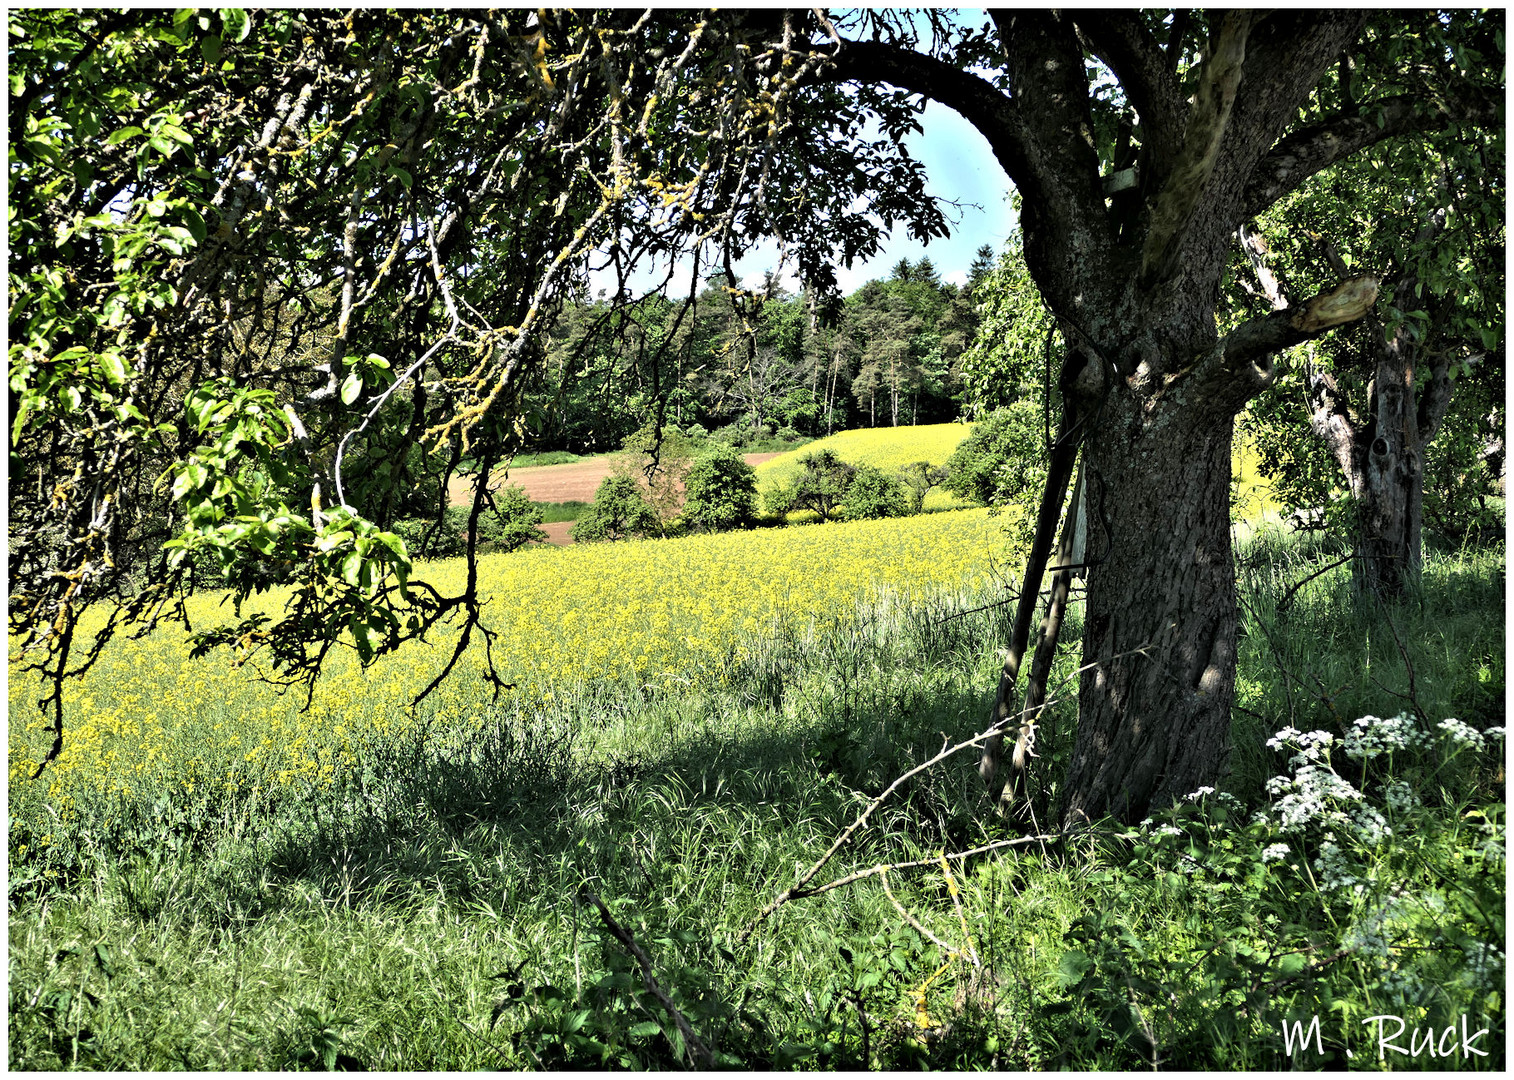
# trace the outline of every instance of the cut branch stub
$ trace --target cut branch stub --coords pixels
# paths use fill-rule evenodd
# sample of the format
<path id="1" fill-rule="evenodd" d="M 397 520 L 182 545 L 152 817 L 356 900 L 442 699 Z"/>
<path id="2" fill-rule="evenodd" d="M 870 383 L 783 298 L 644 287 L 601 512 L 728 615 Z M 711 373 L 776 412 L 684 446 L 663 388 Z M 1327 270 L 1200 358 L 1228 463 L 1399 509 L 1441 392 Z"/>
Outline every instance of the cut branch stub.
<path id="1" fill-rule="evenodd" d="M 1334 290 L 1319 295 L 1307 302 L 1303 309 L 1291 316 L 1290 323 L 1295 330 L 1307 334 L 1314 334 L 1333 327 L 1361 319 L 1376 301 L 1379 287 L 1376 278 L 1365 275 L 1348 280 Z"/>

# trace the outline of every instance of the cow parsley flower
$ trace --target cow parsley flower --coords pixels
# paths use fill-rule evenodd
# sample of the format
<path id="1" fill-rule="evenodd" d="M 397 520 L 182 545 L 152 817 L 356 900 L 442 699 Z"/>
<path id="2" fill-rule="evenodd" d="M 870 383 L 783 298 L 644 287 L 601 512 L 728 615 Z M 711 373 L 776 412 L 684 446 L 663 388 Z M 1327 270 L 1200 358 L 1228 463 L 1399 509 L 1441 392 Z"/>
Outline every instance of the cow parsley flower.
<path id="1" fill-rule="evenodd" d="M 1356 837 L 1367 846 L 1377 846 L 1386 838 L 1392 836 L 1392 831 L 1382 814 L 1370 805 L 1363 804 L 1356 807 L 1351 811 L 1350 818 Z"/>
<path id="2" fill-rule="evenodd" d="M 1318 761 L 1326 755 L 1326 748 L 1334 743 L 1336 737 L 1327 731 L 1317 730 L 1305 733 L 1291 727 L 1279 732 L 1267 742 L 1268 748 L 1279 749 L 1291 745 L 1298 751 L 1290 757 L 1290 765 L 1296 768 L 1308 762 Z"/>
<path id="3" fill-rule="evenodd" d="M 1320 889 L 1325 892 L 1335 891 L 1351 887 L 1360 887 L 1360 878 L 1352 872 L 1355 868 L 1350 862 L 1331 832 L 1320 846 L 1320 855 L 1314 862 L 1315 868 L 1320 871 Z"/>
<path id="4" fill-rule="evenodd" d="M 1289 844 L 1284 843 L 1274 843 L 1261 851 L 1261 857 L 1264 864 L 1282 860 L 1290 854 Z"/>
<path id="5" fill-rule="evenodd" d="M 1344 736 L 1343 747 L 1348 757 L 1366 761 L 1397 750 L 1415 749 L 1427 746 L 1430 741 L 1426 733 L 1420 730 L 1414 718 L 1405 713 L 1391 718 L 1381 718 L 1370 715 L 1358 718 Z"/>
<path id="6" fill-rule="evenodd" d="M 1504 984 L 1505 953 L 1494 945 L 1484 942 L 1473 942 L 1463 946 L 1466 963 L 1462 979 L 1475 989 L 1488 990 L 1502 988 Z"/>
<path id="7" fill-rule="evenodd" d="M 1332 824 L 1344 824 L 1345 816 L 1330 804 L 1337 802 L 1362 800 L 1362 793 L 1327 765 L 1301 764 L 1293 777 L 1279 776 L 1267 781 L 1267 792 L 1277 797 L 1275 805 L 1283 832 L 1296 831 L 1315 821 Z"/>
<path id="8" fill-rule="evenodd" d="M 1470 747 L 1479 751 L 1484 749 L 1485 743 L 1483 735 L 1467 724 L 1457 718 L 1446 718 L 1436 726 L 1447 733 L 1451 740 L 1459 747 Z"/>
<path id="9" fill-rule="evenodd" d="M 1394 894 L 1387 897 L 1364 913 L 1362 917 L 1348 927 L 1341 940 L 1342 947 L 1348 950 L 1386 960 L 1388 955 L 1390 923 L 1404 913 L 1405 897 L 1401 894 Z"/>
<path id="10" fill-rule="evenodd" d="M 1381 789 L 1383 797 L 1385 803 L 1392 812 L 1397 813 L 1417 808 L 1423 803 L 1411 784 L 1403 780 L 1393 780 L 1382 785 Z"/>

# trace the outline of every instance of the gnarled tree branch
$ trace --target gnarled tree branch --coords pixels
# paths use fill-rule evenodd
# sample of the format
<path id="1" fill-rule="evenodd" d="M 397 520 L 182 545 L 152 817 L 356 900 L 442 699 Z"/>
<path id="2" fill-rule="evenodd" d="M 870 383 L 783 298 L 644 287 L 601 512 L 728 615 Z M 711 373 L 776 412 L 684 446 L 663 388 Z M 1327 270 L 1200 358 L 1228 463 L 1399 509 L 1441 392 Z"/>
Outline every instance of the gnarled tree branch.
<path id="1" fill-rule="evenodd" d="M 1168 277 L 1175 267 L 1185 231 L 1214 171 L 1239 87 L 1252 15 L 1245 12 L 1228 12 L 1224 17 L 1201 76 L 1189 114 L 1181 151 L 1157 197 L 1142 254 L 1140 282 L 1148 287 Z"/>

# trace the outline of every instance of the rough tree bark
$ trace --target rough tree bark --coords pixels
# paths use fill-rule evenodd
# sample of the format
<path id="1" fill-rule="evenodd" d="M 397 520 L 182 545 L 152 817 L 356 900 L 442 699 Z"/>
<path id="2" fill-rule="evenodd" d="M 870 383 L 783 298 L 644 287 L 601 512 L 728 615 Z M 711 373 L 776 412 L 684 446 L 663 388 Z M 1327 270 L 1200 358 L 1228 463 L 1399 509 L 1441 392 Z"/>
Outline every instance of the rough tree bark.
<path id="1" fill-rule="evenodd" d="M 994 11 L 1008 92 L 954 65 L 879 41 L 841 43 L 835 77 L 891 83 L 955 108 L 981 132 L 1020 193 L 1026 262 L 1067 343 L 1061 383 L 1068 416 L 1088 417 L 1083 449 L 1085 476 L 1110 542 L 1107 556 L 1089 570 L 1077 731 L 1061 814 L 1066 825 L 1110 814 L 1137 821 L 1153 806 L 1217 782 L 1226 763 L 1235 668 L 1236 602 L 1228 519 L 1232 419 L 1248 399 L 1273 381 L 1273 353 L 1365 316 L 1376 297 L 1376 281 L 1361 277 L 1299 306 L 1283 306 L 1220 337 L 1214 314 L 1237 228 L 1323 167 L 1383 138 L 1446 123 L 1446 114 L 1392 107 L 1370 126 L 1354 113 L 1298 125 L 1299 107 L 1367 20 L 1365 12 L 1296 10 L 1214 17 L 1205 61 L 1185 85 L 1174 75 L 1178 58 L 1151 33 L 1139 12 Z M 1141 118 L 1137 170 L 1141 204 L 1136 221 L 1116 220 L 1104 194 L 1084 62 L 1090 52 L 1108 65 Z M 993 719 L 1007 730 L 1019 720 L 1012 696 L 1070 467 L 1052 468 L 1037 538 L 1023 583 L 1021 614 L 1000 681 Z M 983 762 L 983 775 L 1002 784 L 996 744 Z M 1479 100 L 1475 106 L 1491 117 L 1498 103 Z"/>
<path id="2" fill-rule="evenodd" d="M 1391 335 L 1373 319 L 1370 335 L 1376 364 L 1369 388 L 1366 416 L 1355 417 L 1330 373 L 1311 367 L 1305 373 L 1312 431 L 1323 441 L 1340 468 L 1357 515 L 1353 581 L 1357 590 L 1382 597 L 1399 596 L 1417 576 L 1420 568 L 1425 450 L 1437 433 L 1451 401 L 1450 355 L 1443 353 L 1429 360 L 1429 376 L 1416 398 L 1415 380 L 1425 352 L 1403 323 Z M 1410 269 L 1400 273 L 1393 289 L 1393 303 L 1401 312 L 1413 307 L 1416 274 Z M 1416 244 L 1426 243 L 1443 229 L 1446 215 L 1444 208 L 1433 213 L 1416 239 Z"/>

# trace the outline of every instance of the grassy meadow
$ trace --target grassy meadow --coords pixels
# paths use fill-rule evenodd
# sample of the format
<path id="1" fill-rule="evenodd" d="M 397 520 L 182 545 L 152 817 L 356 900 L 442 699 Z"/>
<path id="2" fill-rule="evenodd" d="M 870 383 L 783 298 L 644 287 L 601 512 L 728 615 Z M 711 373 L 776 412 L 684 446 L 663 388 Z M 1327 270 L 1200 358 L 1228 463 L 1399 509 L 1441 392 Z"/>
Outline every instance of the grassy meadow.
<path id="1" fill-rule="evenodd" d="M 497 663 L 515 689 L 491 704 L 475 665 L 413 710 L 406 703 L 448 654 L 446 636 L 371 667 L 336 664 L 308 708 L 220 658 L 190 662 L 181 630 L 111 643 L 94 672 L 70 685 L 68 749 L 36 782 L 28 779 L 46 742 L 28 710 L 36 687 L 10 679 L 10 1068 L 277 1069 L 795 1068 L 1503 1068 L 1504 552 L 1432 552 L 1419 591 L 1391 609 L 1351 598 L 1347 565 L 1292 588 L 1342 552 L 1264 527 L 1238 549 L 1243 626 L 1230 775 L 1224 785 L 1134 828 L 1100 827 L 1070 840 L 1025 840 L 1035 829 L 988 811 L 969 749 L 902 783 L 811 883 L 853 880 L 764 912 L 896 778 L 982 727 L 1013 612 L 1006 602 L 1019 557 L 984 510 L 910 518 L 513 553 L 481 564 Z M 1031 799 L 1040 820 L 1054 808 L 1075 712 L 1073 647 L 1056 664 Z M 1490 1032 L 1450 1062 L 1379 1051 L 1369 1016 L 1400 1016 L 1414 1030 L 1467 1023 Z M 1283 1032 L 1318 1015 L 1320 1039 L 1300 1051 Z M 193 618 L 214 619 L 216 597 L 202 597 Z M 420 568 L 443 584 L 458 564 Z"/>

